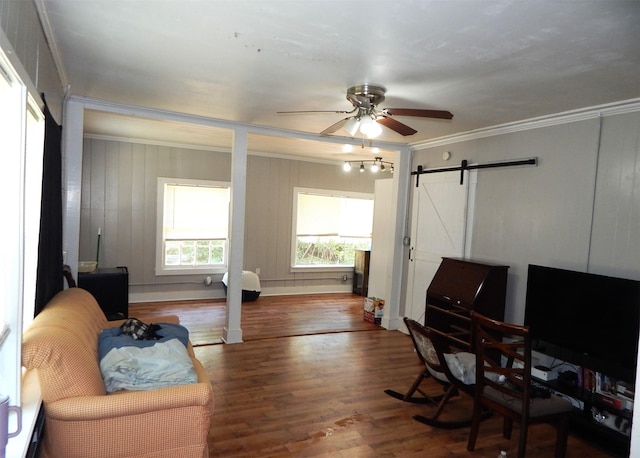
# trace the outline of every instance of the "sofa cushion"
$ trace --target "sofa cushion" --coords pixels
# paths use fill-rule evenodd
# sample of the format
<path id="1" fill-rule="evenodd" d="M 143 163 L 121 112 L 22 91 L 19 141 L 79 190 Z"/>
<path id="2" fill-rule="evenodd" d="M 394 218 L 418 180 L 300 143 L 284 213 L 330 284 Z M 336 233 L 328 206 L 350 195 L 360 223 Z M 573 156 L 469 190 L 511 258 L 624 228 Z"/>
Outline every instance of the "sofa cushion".
<path id="1" fill-rule="evenodd" d="M 91 294 L 80 288 L 71 288 L 57 294 L 38 315 L 23 335 L 22 364 L 27 370 L 36 369 L 39 377 L 43 401 L 47 403 L 74 396 L 105 395 L 106 391 L 98 363 L 98 335 L 103 328 L 107 327 L 106 317 Z"/>

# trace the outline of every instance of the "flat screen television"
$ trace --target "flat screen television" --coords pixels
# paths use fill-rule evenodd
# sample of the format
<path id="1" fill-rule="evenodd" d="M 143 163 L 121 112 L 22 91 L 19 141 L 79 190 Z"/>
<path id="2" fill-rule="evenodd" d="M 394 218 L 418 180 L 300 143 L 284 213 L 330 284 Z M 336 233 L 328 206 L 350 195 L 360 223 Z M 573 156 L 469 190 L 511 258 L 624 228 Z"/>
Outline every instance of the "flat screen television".
<path id="1" fill-rule="evenodd" d="M 529 264 L 526 296 L 525 325 L 529 326 L 533 342 L 533 349 L 543 354 L 606 374 L 619 380 L 634 382 L 635 378 L 640 324 L 640 281 Z"/>

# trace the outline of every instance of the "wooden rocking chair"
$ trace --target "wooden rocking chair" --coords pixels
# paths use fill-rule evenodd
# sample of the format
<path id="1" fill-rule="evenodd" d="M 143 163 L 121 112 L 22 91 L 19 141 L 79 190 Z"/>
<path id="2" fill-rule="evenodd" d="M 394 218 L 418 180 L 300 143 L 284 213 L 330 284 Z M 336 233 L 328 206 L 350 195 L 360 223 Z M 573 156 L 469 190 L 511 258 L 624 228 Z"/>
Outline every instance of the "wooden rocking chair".
<path id="1" fill-rule="evenodd" d="M 439 418 L 449 400 L 462 392 L 472 397 L 474 396 L 474 385 L 464 383 L 460 378 L 459 370 L 456 370 L 457 378 L 449 364 L 455 359 L 460 358 L 469 363 L 475 363 L 475 355 L 467 352 L 451 353 L 452 349 L 445 344 L 436 331 L 424 326 L 412 319 L 405 317 L 404 321 L 408 329 L 418 356 L 425 368 L 418 376 L 409 390 L 404 394 L 391 390 L 384 390 L 387 394 L 395 398 L 408 402 L 424 404 L 430 404 L 436 406 L 435 412 L 431 416 L 415 415 L 414 419 L 431 426 L 447 429 L 461 428 L 471 426 L 471 411 L 469 417 L 461 420 L 440 420 Z M 443 386 L 444 394 L 437 396 L 429 396 L 421 390 L 420 386 L 427 377 L 431 377 Z M 473 373 L 474 367 L 470 366 L 467 371 Z M 417 391 L 421 396 L 414 396 Z"/>

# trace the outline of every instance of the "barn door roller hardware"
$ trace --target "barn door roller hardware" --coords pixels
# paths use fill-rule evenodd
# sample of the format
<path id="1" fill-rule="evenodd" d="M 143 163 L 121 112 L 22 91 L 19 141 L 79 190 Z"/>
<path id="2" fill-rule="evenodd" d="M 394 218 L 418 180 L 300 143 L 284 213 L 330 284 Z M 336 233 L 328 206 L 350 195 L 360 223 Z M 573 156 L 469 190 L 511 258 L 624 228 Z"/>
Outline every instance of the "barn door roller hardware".
<path id="1" fill-rule="evenodd" d="M 455 171 L 460 171 L 460 184 L 463 184 L 465 170 L 470 170 L 492 168 L 528 165 L 537 165 L 537 158 L 529 158 L 526 159 L 502 162 L 497 162 L 481 164 L 468 164 L 468 160 L 462 160 L 460 166 L 437 168 L 429 169 L 425 169 L 420 165 L 417 166 L 417 170 L 411 172 L 411 175 L 416 175 L 416 188 L 419 184 L 419 176 L 423 174 L 432 173 L 437 173 Z"/>

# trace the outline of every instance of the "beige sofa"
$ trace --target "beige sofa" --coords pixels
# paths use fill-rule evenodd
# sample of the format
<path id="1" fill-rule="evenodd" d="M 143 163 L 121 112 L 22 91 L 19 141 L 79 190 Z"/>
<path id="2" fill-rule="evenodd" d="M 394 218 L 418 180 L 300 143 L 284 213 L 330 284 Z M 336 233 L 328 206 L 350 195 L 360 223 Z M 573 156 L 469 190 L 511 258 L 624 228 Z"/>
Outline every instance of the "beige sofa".
<path id="1" fill-rule="evenodd" d="M 108 322 L 93 296 L 82 288 L 71 288 L 56 295 L 35 319 L 23 336 L 22 362 L 25 369 L 37 371 L 45 410 L 44 456 L 53 458 L 180 457 L 208 457 L 207 437 L 213 406 L 213 390 L 203 367 L 195 357 L 190 342 L 188 348 L 198 376 L 198 383 L 145 391 L 122 391 L 107 395 L 98 360 L 98 337 L 101 330 L 118 325 L 120 322 Z M 177 316 L 156 321 L 177 322 Z"/>

